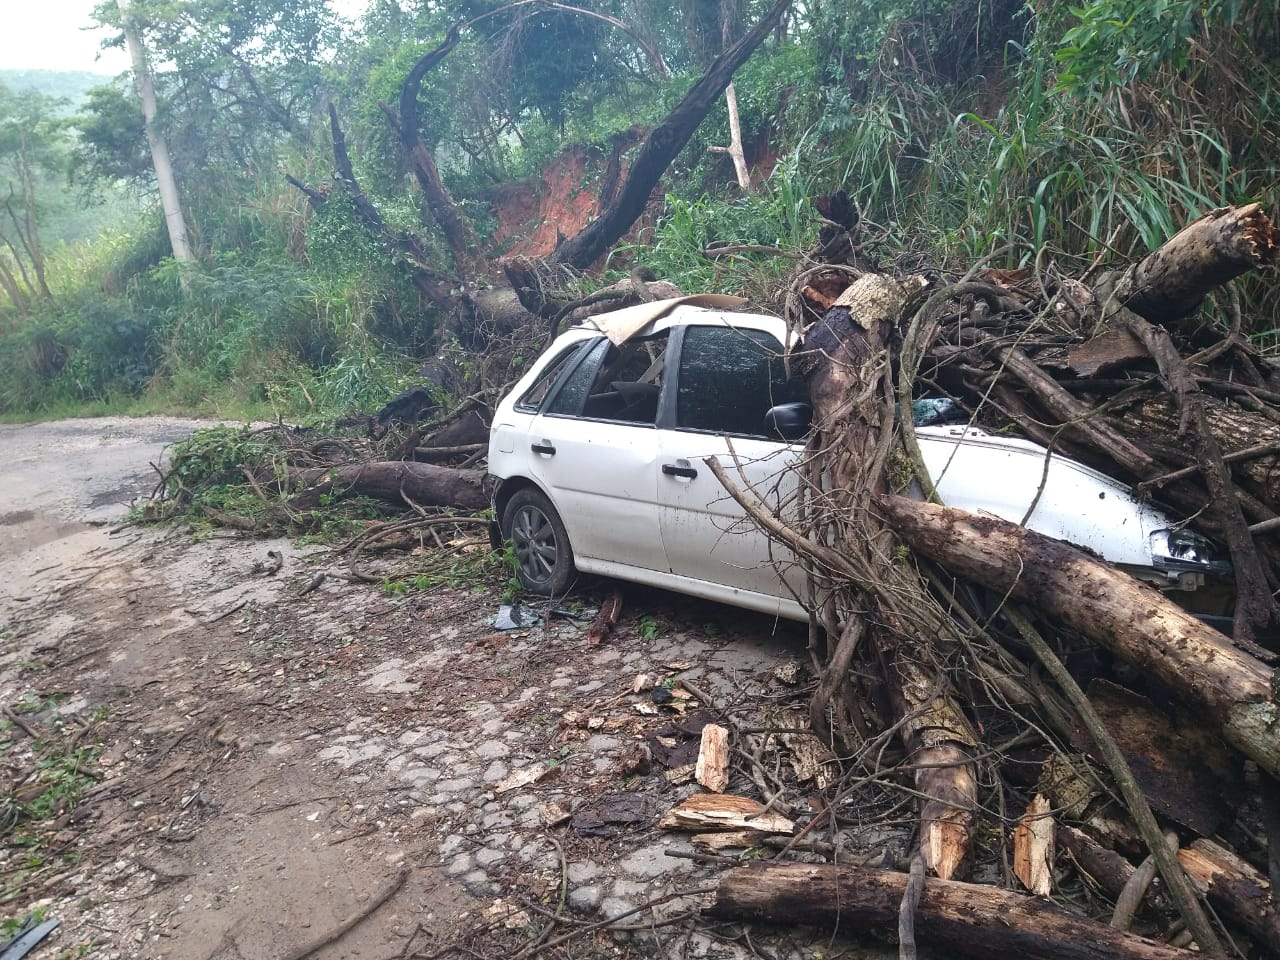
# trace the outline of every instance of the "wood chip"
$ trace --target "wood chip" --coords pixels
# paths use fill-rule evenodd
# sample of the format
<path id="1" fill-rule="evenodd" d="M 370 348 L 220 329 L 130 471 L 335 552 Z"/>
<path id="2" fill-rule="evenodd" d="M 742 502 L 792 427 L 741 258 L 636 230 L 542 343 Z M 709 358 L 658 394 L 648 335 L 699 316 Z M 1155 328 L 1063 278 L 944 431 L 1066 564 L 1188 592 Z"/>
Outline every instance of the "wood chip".
<path id="1" fill-rule="evenodd" d="M 692 782 L 695 774 L 695 764 L 686 764 L 674 767 L 664 771 L 663 777 L 669 782 L 674 785 L 678 785 Z"/>
<path id="2" fill-rule="evenodd" d="M 565 806 L 559 803 L 548 803 L 541 808 L 541 818 L 544 825 L 549 828 L 560 826 L 570 819 L 571 813 Z"/>
<path id="3" fill-rule="evenodd" d="M 598 614 L 587 633 L 587 646 L 596 646 L 611 635 L 618 621 L 623 605 L 623 597 L 621 588 L 616 588 L 613 592 L 602 604 Z"/>
<path id="4" fill-rule="evenodd" d="M 780 664 L 774 668 L 773 675 L 774 679 L 786 685 L 794 685 L 798 683 L 801 675 L 802 666 L 799 661 L 794 660 L 790 660 Z"/>
<path id="5" fill-rule="evenodd" d="M 513 772 L 495 787 L 495 793 L 502 794 L 526 786 L 533 784 L 558 767 L 542 764 L 537 764 Z"/>
<path id="6" fill-rule="evenodd" d="M 695 778 L 699 784 L 716 793 L 721 793 L 727 788 L 729 781 L 729 734 L 726 728 L 717 724 L 708 723 L 702 728 L 701 743 L 695 767 Z"/>
<path id="7" fill-rule="evenodd" d="M 740 830 L 695 834 L 690 838 L 693 845 L 713 852 L 717 852 L 727 849 L 746 849 L 762 846 L 764 834 L 754 830 Z"/>
<path id="8" fill-rule="evenodd" d="M 665 814 L 659 824 L 662 829 L 711 830 L 752 830 L 765 833 L 791 834 L 794 830 L 793 821 L 765 807 L 756 801 L 742 796 L 722 794 L 695 794 Z"/>
<path id="9" fill-rule="evenodd" d="M 1055 821 L 1050 813 L 1051 807 L 1049 800 L 1043 794 L 1037 794 L 1029 805 L 1025 814 L 1013 832 L 1013 872 L 1030 892 L 1039 896 L 1047 896 L 1052 892 L 1053 878 L 1053 864 L 1055 857 Z"/>

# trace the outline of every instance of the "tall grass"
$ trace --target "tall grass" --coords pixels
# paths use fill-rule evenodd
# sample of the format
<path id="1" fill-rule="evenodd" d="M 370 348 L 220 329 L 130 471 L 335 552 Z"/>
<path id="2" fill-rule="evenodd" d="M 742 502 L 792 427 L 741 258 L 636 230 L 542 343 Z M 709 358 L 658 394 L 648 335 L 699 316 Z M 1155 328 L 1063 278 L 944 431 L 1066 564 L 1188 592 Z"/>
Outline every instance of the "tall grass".
<path id="1" fill-rule="evenodd" d="M 945 85 L 905 64 L 872 72 L 865 93 L 856 101 L 841 90 L 828 95 L 828 108 L 816 128 L 823 142 L 819 155 L 843 160 L 839 184 L 857 197 L 865 217 L 882 224 L 897 248 L 928 250 L 932 259 L 959 270 L 1001 248 L 1003 265 L 1027 263 L 1043 251 L 1076 267 L 1096 261 L 1123 262 L 1159 245 L 1189 221 L 1215 207 L 1262 199 L 1274 213 L 1280 192 L 1280 81 L 1256 48 L 1261 27 L 1240 20 L 1191 44 L 1187 58 L 1152 68 L 1143 77 L 1115 86 L 1064 87 L 1057 81 L 1052 24 L 1025 49 L 1010 43 L 1003 67 L 965 85 Z M 1276 325 L 1276 295 L 1255 279 L 1245 292 L 1256 324 Z"/>
<path id="2" fill-rule="evenodd" d="M 667 196 L 667 211 L 651 234 L 642 237 L 639 243 L 618 248 L 689 293 L 714 291 L 742 295 L 758 302 L 773 300 L 795 262 L 769 254 L 769 249 L 791 253 L 811 247 L 817 235 L 818 216 L 811 200 L 817 192 L 817 180 L 807 171 L 804 142 L 779 160 L 768 178 L 756 190 L 730 202 L 704 194 L 692 200 L 675 195 Z M 708 256 L 709 249 L 750 247 L 761 248 Z"/>

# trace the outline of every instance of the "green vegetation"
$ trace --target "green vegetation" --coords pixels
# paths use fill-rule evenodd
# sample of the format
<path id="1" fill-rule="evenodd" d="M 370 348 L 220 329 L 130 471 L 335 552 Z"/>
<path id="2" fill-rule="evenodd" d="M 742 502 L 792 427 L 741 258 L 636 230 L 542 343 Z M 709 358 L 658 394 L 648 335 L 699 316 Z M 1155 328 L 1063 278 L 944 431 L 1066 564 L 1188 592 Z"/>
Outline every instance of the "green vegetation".
<path id="1" fill-rule="evenodd" d="M 0 796 L 0 839 L 13 851 L 9 861 L 11 868 L 0 891 L 0 905 L 9 902 L 29 888 L 28 884 L 73 862 L 77 855 L 55 833 L 79 804 L 84 793 L 97 782 L 96 761 L 102 750 L 96 733 L 106 717 L 104 709 L 77 723 L 56 713 L 59 696 L 29 693 L 6 709 L 17 720 L 0 719 L 0 758 L 15 775 L 6 794 Z M 5 930 L 22 918 L 3 920 Z"/>
<path id="2" fill-rule="evenodd" d="M 369 443 L 358 437 L 282 427 L 255 429 L 247 426 L 204 428 L 173 447 L 159 496 L 145 505 L 134 520 L 172 520 L 186 523 L 195 537 L 205 536 L 221 525 L 264 534 L 287 533 L 301 536 L 307 542 L 338 543 L 362 532 L 370 522 L 396 513 L 388 505 L 362 496 L 345 496 L 343 491 L 323 495 L 316 510 L 291 507 L 292 486 L 286 475 L 290 467 L 327 465 L 316 455 L 330 449 L 354 450 Z"/>
<path id="3" fill-rule="evenodd" d="M 154 171 L 134 91 L 126 81 L 0 72 L 0 183 L 13 184 L 0 217 L 0 417 L 153 410 L 297 419 L 374 406 L 410 381 L 418 362 L 469 333 L 446 296 L 459 289 L 450 252 L 379 103 L 397 104 L 407 71 L 454 23 L 499 8 L 495 0 L 453 0 L 412 11 L 375 3 L 358 29 L 342 24 L 324 0 L 276 0 L 247 7 L 219 0 L 136 0 L 130 5 L 155 64 L 160 131 L 168 143 L 198 267 L 177 269 L 154 197 Z M 1138 255 L 1208 208 L 1256 199 L 1274 207 L 1280 176 L 1280 1 L 1098 0 L 977 5 L 948 0 L 800 5 L 734 77 L 747 149 L 758 180 L 744 195 L 719 147 L 730 140 L 726 107 L 718 105 L 664 178 L 666 205 L 615 250 L 588 286 L 620 278 L 639 262 L 686 290 L 737 292 L 769 305 L 821 223 L 811 198 L 843 187 L 857 203 L 867 252 L 883 263 L 959 270 L 986 256 L 1004 267 L 1056 261 L 1065 270 Z M 624 21 L 627 31 L 583 15 L 528 5 L 479 20 L 424 82 L 418 103 L 422 132 L 493 283 L 502 281 L 493 259 L 514 238 L 495 239 L 515 181 L 534 179 L 571 144 L 589 150 L 588 174 L 569 194 L 600 189 L 611 154 L 635 125 L 646 130 L 665 114 L 724 45 L 723 12 L 732 37 L 763 13 L 764 0 L 675 4 L 594 0 L 586 8 Z M 328 104 L 342 125 L 355 176 L 386 227 L 374 231 L 335 177 Z M 1252 280 L 1240 285 L 1246 326 L 1269 343 L 1280 326 L 1275 292 Z M 310 202 L 285 174 L 315 190 Z"/>

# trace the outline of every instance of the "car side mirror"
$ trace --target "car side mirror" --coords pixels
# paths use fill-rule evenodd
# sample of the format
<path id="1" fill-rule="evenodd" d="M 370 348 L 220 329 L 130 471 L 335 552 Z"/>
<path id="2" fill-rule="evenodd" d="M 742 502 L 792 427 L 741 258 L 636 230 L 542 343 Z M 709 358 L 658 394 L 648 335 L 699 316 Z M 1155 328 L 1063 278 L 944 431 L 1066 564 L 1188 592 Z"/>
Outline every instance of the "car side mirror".
<path id="1" fill-rule="evenodd" d="M 812 419 L 812 408 L 809 403 L 799 402 L 792 402 L 777 405 L 769 409 L 765 416 L 765 432 L 768 437 L 789 442 L 795 442 L 803 439 L 809 431 Z"/>

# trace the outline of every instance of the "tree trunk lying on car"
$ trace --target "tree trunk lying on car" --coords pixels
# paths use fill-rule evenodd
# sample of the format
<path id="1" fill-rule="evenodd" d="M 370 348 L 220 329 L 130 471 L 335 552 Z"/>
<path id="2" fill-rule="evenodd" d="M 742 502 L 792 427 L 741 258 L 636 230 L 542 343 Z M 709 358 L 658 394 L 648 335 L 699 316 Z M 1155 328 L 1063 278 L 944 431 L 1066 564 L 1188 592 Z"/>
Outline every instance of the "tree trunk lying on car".
<path id="1" fill-rule="evenodd" d="M 886 497 L 880 504 L 893 531 L 912 549 L 939 562 L 951 572 L 982 585 L 997 594 L 1025 601 L 1031 608 L 1074 629 L 1171 688 L 1179 697 L 1202 707 L 1219 728 L 1224 739 L 1272 774 L 1280 777 L 1280 712 L 1272 687 L 1272 670 L 1236 647 L 1221 632 L 1207 626 L 1150 587 L 1068 545 L 996 518 L 898 497 Z"/>
<path id="2" fill-rule="evenodd" d="M 1189 367 L 1167 336 L 1136 314 L 1110 310 L 1118 324 L 1098 337 L 1103 298 L 1074 280 L 1030 292 L 1030 277 L 993 273 L 945 288 L 921 304 L 901 296 L 896 311 L 862 301 L 861 290 L 886 286 L 887 278 L 865 275 L 841 296 L 821 292 L 824 279 L 847 286 L 852 260 L 829 278 L 807 265 L 801 277 L 811 313 L 791 317 L 797 326 L 814 320 L 797 361 L 808 374 L 815 416 L 803 530 L 792 531 L 740 492 L 734 493 L 764 528 L 811 559 L 818 596 L 836 597 L 818 612 L 857 611 L 829 648 L 814 698 L 814 727 L 839 726 L 855 689 L 875 689 L 868 673 L 892 691 L 903 689 L 893 655 L 905 654 L 932 695 L 954 705 L 960 718 L 1007 708 L 1010 689 L 1017 703 L 1054 707 L 1043 727 L 1059 731 L 1073 722 L 1033 673 L 1021 675 L 1008 662 L 1018 646 L 977 648 L 976 639 L 1001 630 L 987 609 L 958 617 L 964 582 L 1034 609 L 1055 642 L 1074 647 L 1086 639 L 1119 656 L 1210 717 L 1226 741 L 1270 776 L 1280 775 L 1279 718 L 1269 667 L 1153 590 L 1078 551 L 1005 522 L 885 494 L 888 473 L 904 461 L 928 494 L 931 488 L 909 426 L 895 420 L 922 391 L 947 393 L 984 426 L 1015 426 L 1048 446 L 1151 489 L 1229 543 L 1238 578 L 1249 568 L 1280 584 L 1274 549 L 1256 542 L 1277 512 L 1268 472 L 1254 462 L 1276 452 L 1267 443 L 1279 418 L 1273 368 L 1233 328 L 1216 344 L 1199 341 Z M 1257 208 L 1219 212 L 1130 275 L 1154 278 L 1178 262 L 1180 290 L 1129 296 L 1130 306 L 1171 316 L 1196 304 L 1216 282 L 1276 257 L 1271 226 Z M 911 728 L 926 711 L 897 695 L 885 726 L 898 730 L 908 746 L 906 767 L 928 807 L 943 802 L 962 821 L 982 799 L 966 801 L 932 778 Z M 1083 801 L 1066 794 L 1054 800 L 1107 842 L 1142 849 L 1135 830 L 1111 814 L 1097 818 L 1088 799 L 1106 795 L 1087 786 Z M 971 764 L 963 751 L 989 742 L 964 743 L 943 722 L 932 730 L 960 750 L 945 766 L 954 772 Z M 1178 908 L 1205 933 L 1201 949 L 1215 953 L 1217 938 L 1191 897 Z M 1273 617 L 1269 598 L 1245 615 L 1242 644 Z M 813 886 L 800 904 L 788 898 L 773 916 L 812 919 Z M 1045 956 L 1072 956 L 1072 945 L 1050 941 L 1038 945 Z M 1208 236 L 1246 237 L 1244 243 L 1205 243 L 1187 239 Z M 844 910 L 859 894 L 843 889 L 829 901 Z M 1151 843 L 1159 828 L 1137 798 L 1150 827 L 1140 831 Z M 931 823 L 921 822 L 921 851 L 926 854 Z M 1267 940 L 1270 931 L 1246 923 L 1249 934 Z M 897 904 L 900 887 L 885 902 L 884 919 Z M 962 699 L 950 680 L 967 673 Z M 947 606 L 941 630 L 935 612 L 940 600 Z M 1237 582 L 1241 598 L 1249 593 L 1248 577 Z M 1163 870 L 1177 870 L 1162 848 Z M 846 724 L 843 732 L 856 742 L 860 732 Z M 1146 406 L 1140 435 L 1132 426 Z M 932 942 L 950 944 L 934 929 Z"/>
<path id="3" fill-rule="evenodd" d="M 827 540 L 862 577 L 849 583 L 820 587 L 837 610 L 869 610 L 868 618 L 851 618 L 829 647 L 826 672 L 810 712 L 819 730 L 826 726 L 826 713 L 848 696 L 842 680 L 864 636 L 875 650 L 895 708 L 902 721 L 901 735 L 916 764 L 915 786 L 921 797 L 921 848 L 926 867 L 937 875 L 949 879 L 964 861 L 970 842 L 977 788 L 970 755 L 977 739 L 936 656 L 927 620 L 920 616 L 929 606 L 912 603 L 911 583 L 884 568 L 896 547 L 892 533 L 861 507 L 888 491 L 887 469 L 883 469 L 893 430 L 893 409 L 878 388 L 889 355 L 895 318 L 918 285 L 872 274 L 854 283 L 806 338 L 806 352 L 815 356 L 807 376 L 816 422 L 822 425 L 814 444 L 825 449 L 823 464 L 830 496 L 813 504 L 812 534 Z"/>

